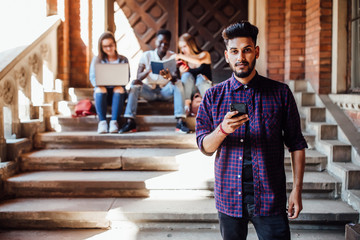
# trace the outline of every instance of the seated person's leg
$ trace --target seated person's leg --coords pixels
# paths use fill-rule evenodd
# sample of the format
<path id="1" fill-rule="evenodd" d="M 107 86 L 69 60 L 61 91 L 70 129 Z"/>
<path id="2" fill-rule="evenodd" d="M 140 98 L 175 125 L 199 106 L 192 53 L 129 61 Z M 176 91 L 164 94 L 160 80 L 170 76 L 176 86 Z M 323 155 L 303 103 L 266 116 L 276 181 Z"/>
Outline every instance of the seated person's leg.
<path id="1" fill-rule="evenodd" d="M 198 89 L 202 97 L 203 97 L 207 89 L 211 88 L 212 84 L 213 83 L 204 76 L 205 75 L 199 74 L 198 73 L 196 80 L 196 86 Z"/>
<path id="2" fill-rule="evenodd" d="M 125 123 L 121 128 L 119 132 L 120 133 L 132 132 L 136 132 L 136 124 L 135 120 L 137 109 L 138 104 L 138 100 L 142 86 L 138 85 L 131 85 L 130 91 L 129 91 L 127 104 L 125 110 L 124 117 L 128 119 L 126 121 Z"/>
<path id="3" fill-rule="evenodd" d="M 99 117 L 100 123 L 99 121 L 98 128 L 98 133 L 105 133 L 109 130 L 106 128 L 108 128 L 106 120 L 107 100 L 107 89 L 104 87 L 96 87 L 94 92 L 95 104 L 96 111 Z"/>
<path id="4" fill-rule="evenodd" d="M 126 94 L 125 90 L 122 86 L 118 86 L 113 88 L 112 101 L 112 114 L 109 128 L 109 132 L 112 133 L 117 133 L 118 131 L 118 124 L 117 122 L 122 111 L 125 100 L 125 96 Z"/>
<path id="5" fill-rule="evenodd" d="M 174 85 L 170 82 L 164 87 L 161 90 L 161 95 L 163 99 L 167 100 L 171 99 L 172 96 L 174 100 L 174 114 L 176 119 L 178 119 L 178 122 L 176 126 L 176 130 L 177 132 L 186 133 L 190 132 L 189 127 L 188 129 L 184 120 L 186 116 L 185 117 L 184 102 L 184 90 L 181 81 L 177 81 Z"/>
<path id="6" fill-rule="evenodd" d="M 135 119 L 137 111 L 138 101 L 139 96 L 141 96 L 147 100 L 151 101 L 156 99 L 156 95 L 153 90 L 149 86 L 144 84 L 145 85 L 132 85 L 130 91 L 128 98 L 127 106 L 126 107 L 124 117 L 126 117 L 127 121 L 124 125 L 120 130 L 119 133 L 131 132 L 135 132 L 136 130 L 136 124 Z"/>
<path id="7" fill-rule="evenodd" d="M 140 94 L 140 96 L 144 98 L 145 100 L 150 101 L 154 101 L 158 99 L 157 89 L 152 89 L 149 85 L 143 84 L 142 87 Z"/>
<path id="8" fill-rule="evenodd" d="M 191 96 L 195 89 L 195 80 L 193 76 L 190 72 L 184 72 L 181 76 L 181 82 L 183 83 L 185 100 L 185 111 L 190 110 L 191 98 Z"/>

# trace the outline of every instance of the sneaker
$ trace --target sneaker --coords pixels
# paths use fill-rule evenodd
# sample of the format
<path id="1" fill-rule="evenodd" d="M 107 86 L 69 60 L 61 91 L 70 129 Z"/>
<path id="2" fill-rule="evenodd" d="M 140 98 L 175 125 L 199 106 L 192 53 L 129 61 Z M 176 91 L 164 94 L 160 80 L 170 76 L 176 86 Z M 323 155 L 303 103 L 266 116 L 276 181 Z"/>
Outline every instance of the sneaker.
<path id="1" fill-rule="evenodd" d="M 116 120 L 111 120 L 109 124 L 109 133 L 118 133 L 119 129 L 118 128 L 118 124 Z"/>
<path id="2" fill-rule="evenodd" d="M 184 121 L 181 121 L 177 123 L 175 131 L 179 133 L 189 133 L 190 131 L 190 129 L 189 129 Z"/>
<path id="3" fill-rule="evenodd" d="M 106 120 L 102 120 L 104 121 L 100 121 L 98 124 L 98 128 L 97 132 L 100 134 L 107 133 L 108 131 L 108 125 Z"/>
<path id="4" fill-rule="evenodd" d="M 138 131 L 136 129 L 136 124 L 134 120 L 129 120 L 131 121 L 127 121 L 120 130 L 119 133 L 134 132 Z"/>

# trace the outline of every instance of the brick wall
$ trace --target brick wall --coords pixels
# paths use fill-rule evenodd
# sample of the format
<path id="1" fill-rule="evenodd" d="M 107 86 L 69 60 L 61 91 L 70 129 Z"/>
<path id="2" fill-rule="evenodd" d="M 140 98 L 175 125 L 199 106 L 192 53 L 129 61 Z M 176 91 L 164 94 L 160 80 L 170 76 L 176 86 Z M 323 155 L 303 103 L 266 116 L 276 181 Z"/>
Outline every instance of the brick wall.
<path id="1" fill-rule="evenodd" d="M 81 37 L 80 12 L 80 0 L 65 0 L 64 13 L 64 21 L 59 28 L 58 33 L 58 78 L 63 80 L 65 90 L 69 87 L 88 87 L 89 85 L 88 74 L 89 68 L 88 46 L 85 45 Z"/>
<path id="2" fill-rule="evenodd" d="M 287 0 L 285 7 L 285 66 L 285 80 L 303 80 L 305 77 L 305 34 L 306 12 L 306 0 Z"/>
<path id="3" fill-rule="evenodd" d="M 70 6 L 69 11 L 69 23 L 70 21 L 69 30 L 69 39 L 70 61 L 71 66 L 70 71 L 70 87 L 88 87 L 88 66 L 87 47 L 84 43 L 81 38 L 80 17 L 80 0 L 73 0 L 69 2 Z"/>
<path id="4" fill-rule="evenodd" d="M 58 74 L 57 78 L 63 80 L 63 85 L 64 89 L 68 89 L 69 85 L 69 81 L 70 77 L 69 73 L 70 69 L 70 64 L 69 57 L 70 59 L 69 42 L 69 8 L 68 1 L 70 0 L 65 0 L 64 13 L 63 12 L 64 16 L 63 15 L 64 20 L 61 24 L 58 29 Z"/>
<path id="5" fill-rule="evenodd" d="M 268 63 L 267 76 L 272 79 L 280 81 L 284 81 L 284 64 L 285 60 L 284 56 L 285 48 L 285 0 L 272 0 L 268 2 L 267 27 L 267 36 L 268 47 L 267 45 Z"/>
<path id="6" fill-rule="evenodd" d="M 310 81 L 316 92 L 323 94 L 330 93 L 331 89 L 331 69 L 332 29 L 332 0 L 308 0 L 306 4 L 306 30 L 305 69 L 305 78 Z"/>

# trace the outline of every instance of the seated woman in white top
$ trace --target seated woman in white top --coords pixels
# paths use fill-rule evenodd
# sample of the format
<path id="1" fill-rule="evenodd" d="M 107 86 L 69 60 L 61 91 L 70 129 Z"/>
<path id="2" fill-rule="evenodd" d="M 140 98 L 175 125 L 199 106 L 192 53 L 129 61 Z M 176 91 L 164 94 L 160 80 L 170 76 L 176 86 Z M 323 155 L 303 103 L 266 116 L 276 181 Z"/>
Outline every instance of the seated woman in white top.
<path id="1" fill-rule="evenodd" d="M 98 133 L 108 133 L 106 132 L 114 133 L 118 133 L 118 119 L 123 109 L 124 104 L 125 100 L 126 94 L 125 86 L 96 86 L 95 75 L 95 65 L 98 63 L 106 64 L 117 63 L 128 63 L 128 59 L 124 56 L 118 54 L 117 50 L 116 42 L 114 36 L 111 32 L 104 32 L 100 37 L 98 43 L 99 54 L 93 58 L 90 67 L 90 71 L 89 75 L 91 84 L 95 87 L 94 91 L 95 105 L 98 116 L 99 116 Z M 106 120 L 106 116 L 107 108 L 108 104 L 112 105 L 112 114 L 108 130 L 108 125 Z"/>

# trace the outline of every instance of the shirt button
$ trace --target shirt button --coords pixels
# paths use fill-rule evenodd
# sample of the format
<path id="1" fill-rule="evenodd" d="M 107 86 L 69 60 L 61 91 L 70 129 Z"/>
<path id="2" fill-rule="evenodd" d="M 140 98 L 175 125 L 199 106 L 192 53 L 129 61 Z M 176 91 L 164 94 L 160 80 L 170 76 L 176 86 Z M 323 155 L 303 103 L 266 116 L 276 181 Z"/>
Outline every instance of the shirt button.
<path id="1" fill-rule="evenodd" d="M 241 178 L 241 175 L 238 175 L 238 178 Z"/>
<path id="2" fill-rule="evenodd" d="M 240 142 L 244 142 L 244 139 L 240 139 Z"/>
<path id="3" fill-rule="evenodd" d="M 240 160 L 242 160 L 242 157 L 239 157 Z"/>
<path id="4" fill-rule="evenodd" d="M 238 195 L 241 195 L 241 191 L 240 192 L 239 190 Z"/>

